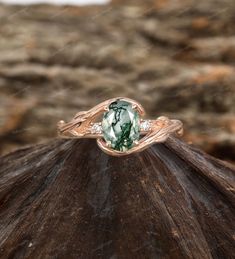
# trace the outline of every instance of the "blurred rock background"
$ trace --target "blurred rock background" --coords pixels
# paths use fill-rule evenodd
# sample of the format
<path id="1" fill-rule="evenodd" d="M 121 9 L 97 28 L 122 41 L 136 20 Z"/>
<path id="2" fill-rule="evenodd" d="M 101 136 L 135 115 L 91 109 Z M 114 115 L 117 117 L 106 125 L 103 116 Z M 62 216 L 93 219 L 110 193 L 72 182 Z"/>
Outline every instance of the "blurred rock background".
<path id="1" fill-rule="evenodd" d="M 183 120 L 185 127 L 185 140 L 222 159 L 235 162 L 235 0 L 180 0 L 130 1 L 115 0 L 108 4 L 100 6 L 54 6 L 46 5 L 24 6 L 14 6 L 0 5 L 0 153 L 4 154 L 22 146 L 40 142 L 56 136 L 56 123 L 61 119 L 69 120 L 77 111 L 88 109 L 100 102 L 109 98 L 119 96 L 130 97 L 142 103 L 150 118 L 165 115 Z"/>

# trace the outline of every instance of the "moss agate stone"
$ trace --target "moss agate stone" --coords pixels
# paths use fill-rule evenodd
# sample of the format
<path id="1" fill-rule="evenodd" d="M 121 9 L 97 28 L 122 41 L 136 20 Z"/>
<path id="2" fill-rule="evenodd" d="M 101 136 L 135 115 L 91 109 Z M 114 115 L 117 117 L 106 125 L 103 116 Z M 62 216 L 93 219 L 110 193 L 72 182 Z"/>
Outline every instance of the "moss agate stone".
<path id="1" fill-rule="evenodd" d="M 104 114 L 102 122 L 102 129 L 104 138 L 108 145 L 115 150 L 122 151 L 126 151 L 134 145 L 134 141 L 138 140 L 140 136 L 140 125 L 139 114 L 132 108 L 132 104 L 126 101 L 119 100 L 114 102 L 109 105 L 109 111 Z"/>

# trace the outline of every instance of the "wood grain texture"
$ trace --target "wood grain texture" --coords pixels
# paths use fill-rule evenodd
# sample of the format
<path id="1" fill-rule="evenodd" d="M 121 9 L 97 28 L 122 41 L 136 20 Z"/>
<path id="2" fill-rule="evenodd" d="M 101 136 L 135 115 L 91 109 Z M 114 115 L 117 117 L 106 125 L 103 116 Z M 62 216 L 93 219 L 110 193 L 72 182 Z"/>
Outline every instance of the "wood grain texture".
<path id="1" fill-rule="evenodd" d="M 235 219 L 235 202 L 234 195 L 235 169 L 230 165 L 215 159 L 177 139 L 171 138 L 164 144 L 155 145 L 143 152 L 120 158 L 108 156 L 100 151 L 93 140 L 55 140 L 48 143 L 25 148 L 0 158 L 0 258 L 46 258 L 85 258 L 114 258 L 161 258 L 178 259 L 187 258 L 207 259 L 212 258 L 227 259 L 235 257 L 234 223 Z"/>

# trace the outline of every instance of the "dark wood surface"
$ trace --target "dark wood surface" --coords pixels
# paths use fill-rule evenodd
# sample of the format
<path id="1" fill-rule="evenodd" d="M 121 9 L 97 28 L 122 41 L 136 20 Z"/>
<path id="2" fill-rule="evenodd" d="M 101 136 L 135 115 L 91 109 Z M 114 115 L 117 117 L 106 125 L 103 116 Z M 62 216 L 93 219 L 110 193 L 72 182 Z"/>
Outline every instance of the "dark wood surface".
<path id="1" fill-rule="evenodd" d="M 22 149 L 0 158 L 0 258 L 4 259 L 11 258 L 41 258 L 45 259 L 49 258 L 88 259 L 86 258 L 119 259 L 136 258 L 144 259 L 151 258 L 155 259 L 162 258 L 230 259 L 235 258 L 235 242 L 234 238 L 235 206 L 234 191 L 235 169 L 230 165 L 215 159 L 177 139 L 171 139 L 165 144 L 158 144 L 141 153 L 119 158 L 108 156 L 100 151 L 93 140 L 56 140 L 43 144 Z"/>

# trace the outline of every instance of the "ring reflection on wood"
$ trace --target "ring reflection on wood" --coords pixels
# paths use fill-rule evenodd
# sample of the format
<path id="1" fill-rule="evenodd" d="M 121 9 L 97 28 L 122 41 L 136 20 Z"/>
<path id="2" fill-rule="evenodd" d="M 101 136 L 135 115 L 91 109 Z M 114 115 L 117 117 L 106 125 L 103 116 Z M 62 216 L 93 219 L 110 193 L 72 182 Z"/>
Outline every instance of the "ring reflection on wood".
<path id="1" fill-rule="evenodd" d="M 4 157 L 0 158 L 0 258 L 22 258 L 26 259 L 51 258 L 68 258 L 75 259 L 100 258 L 104 259 L 117 258 L 139 259 L 152 258 L 186 259 L 191 258 L 235 258 L 234 250 L 235 244 L 233 227 L 235 220 L 234 189 L 235 171 L 233 167 L 211 157 L 179 140 L 170 137 L 166 142 L 154 145 L 142 152 L 118 158 L 107 155 L 100 151 L 95 143 L 90 139 L 70 140 L 60 140 L 19 150 Z"/>
<path id="2" fill-rule="evenodd" d="M 179 136 L 183 135 L 183 125 L 181 121 L 177 120 L 171 120 L 166 117 L 162 116 L 154 120 L 139 120 L 138 115 L 143 116 L 145 112 L 142 106 L 137 102 L 131 99 L 122 97 L 118 97 L 103 102 L 89 110 L 77 113 L 73 119 L 68 124 L 61 120 L 58 124 L 58 132 L 60 137 L 67 138 L 97 138 L 98 146 L 107 154 L 115 156 L 122 156 L 142 151 L 155 143 L 160 143 L 166 141 L 168 137 L 172 134 Z M 111 114 L 113 121 L 110 121 L 110 128 L 106 123 L 106 128 L 110 130 L 111 134 L 110 140 L 115 139 L 118 143 L 118 138 L 115 134 L 115 127 L 119 129 L 119 134 L 124 135 L 124 141 L 121 139 L 121 149 L 116 149 L 111 146 L 111 142 L 107 142 L 105 136 L 105 130 L 103 124 L 101 127 L 101 122 L 96 122 L 100 115 L 108 111 L 110 106 L 115 103 L 116 112 Z M 133 107 L 127 112 L 126 111 L 129 121 L 125 119 L 125 123 L 117 126 L 117 114 L 120 118 L 120 112 L 126 109 L 122 107 L 117 108 L 117 102 L 124 103 Z M 146 123 L 150 124 L 149 128 L 140 127 Z M 129 130 L 127 133 L 124 128 L 125 124 L 129 126 Z M 138 134 L 145 135 L 140 140 Z M 132 144 L 127 148 L 129 139 Z M 131 140 L 130 139 L 131 134 L 136 136 Z M 98 129 L 94 131 L 94 126 Z M 136 115 L 137 119 L 133 119 Z M 130 119 L 130 113 L 132 119 Z M 124 144 L 125 140 L 127 144 Z"/>

